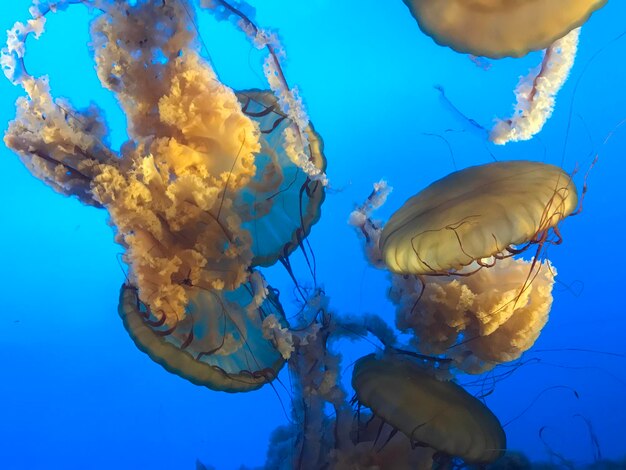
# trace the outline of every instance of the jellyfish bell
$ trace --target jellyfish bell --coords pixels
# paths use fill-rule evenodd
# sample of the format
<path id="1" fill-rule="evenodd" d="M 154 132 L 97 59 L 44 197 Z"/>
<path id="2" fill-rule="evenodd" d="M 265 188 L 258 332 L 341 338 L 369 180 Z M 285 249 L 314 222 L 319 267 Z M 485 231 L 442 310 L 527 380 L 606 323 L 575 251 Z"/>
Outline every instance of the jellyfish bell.
<path id="1" fill-rule="evenodd" d="M 191 287 L 187 288 L 189 301 L 184 318 L 172 326 L 166 324 L 164 313 L 154 311 L 139 299 L 137 289 L 128 284 L 122 285 L 118 312 L 126 329 L 137 347 L 170 372 L 186 379 L 195 384 L 219 391 L 240 392 L 255 390 L 276 378 L 285 361 L 273 339 L 264 334 L 263 322 L 270 316 L 283 327 L 288 326 L 276 293 L 270 288 L 266 290 L 263 278 L 255 270 L 250 281 L 231 291 L 214 291 Z"/>
<path id="2" fill-rule="evenodd" d="M 451 457 L 458 457 L 469 463 L 483 464 L 495 462 L 506 450 L 506 436 L 498 419 L 484 404 L 453 382 L 440 380 L 411 358 L 397 354 L 387 353 L 381 357 L 372 354 L 359 359 L 355 365 L 352 378 L 352 384 L 360 403 L 370 408 L 374 414 L 393 427 L 409 437 L 412 443 L 425 445 Z"/>
<path id="3" fill-rule="evenodd" d="M 521 57 L 532 51 L 546 48 L 555 41 L 586 22 L 592 13 L 605 5 L 608 0 L 403 0 L 422 30 L 439 44 L 450 47 L 458 52 L 493 58 L 512 57 Z"/>
<path id="4" fill-rule="evenodd" d="M 557 230 L 557 224 L 576 209 L 578 202 L 577 191 L 571 177 L 560 168 L 549 164 L 527 161 L 506 161 L 476 166 L 455 172 L 435 182 L 408 200 L 390 219 L 383 228 L 379 244 L 385 264 L 393 273 L 423 275 L 445 275 L 457 272 L 474 263 L 492 262 L 496 258 L 517 253 L 516 246 L 526 247 L 546 242 L 551 229 Z"/>
<path id="5" fill-rule="evenodd" d="M 237 212 L 244 214 L 242 226 L 251 233 L 253 257 L 252 266 L 271 266 L 281 257 L 286 257 L 294 251 L 309 234 L 313 225 L 320 219 L 321 207 L 325 197 L 325 186 L 318 180 L 312 179 L 289 156 L 283 136 L 286 130 L 294 127 L 294 123 L 279 107 L 277 97 L 271 91 L 255 90 L 246 90 L 236 92 L 244 114 L 258 123 L 259 127 L 261 149 L 255 156 L 256 173 L 248 185 L 240 191 Z M 326 171 L 326 159 L 323 152 L 323 141 L 310 122 L 305 131 L 308 143 L 305 150 L 308 159 L 321 173 Z"/>

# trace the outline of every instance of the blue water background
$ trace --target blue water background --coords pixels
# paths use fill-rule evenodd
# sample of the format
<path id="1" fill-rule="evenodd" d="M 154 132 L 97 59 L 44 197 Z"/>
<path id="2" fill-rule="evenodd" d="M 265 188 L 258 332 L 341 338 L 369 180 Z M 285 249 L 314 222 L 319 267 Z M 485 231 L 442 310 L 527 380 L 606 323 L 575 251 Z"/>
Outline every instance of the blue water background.
<path id="1" fill-rule="evenodd" d="M 563 245 L 548 250 L 559 273 L 550 320 L 534 349 L 524 358 L 540 358 L 498 384 L 486 401 L 503 423 L 524 414 L 506 427 L 509 445 L 537 460 L 550 458 L 538 430 L 552 449 L 581 465 L 594 459 L 592 440 L 582 415 L 592 423 L 604 457 L 617 459 L 626 456 L 626 359 L 601 353 L 625 353 L 625 224 L 626 125 L 603 146 L 604 139 L 626 115 L 626 40 L 610 42 L 626 28 L 626 1 L 612 0 L 582 30 L 580 49 L 572 75 L 558 98 L 555 114 L 534 141 L 495 148 L 443 105 L 432 85 L 443 85 L 451 101 L 468 116 L 489 127 L 496 116 L 510 116 L 518 77 L 540 62 L 540 55 L 497 61 L 485 72 L 467 57 L 437 45 L 421 33 L 402 1 L 257 0 L 257 24 L 278 29 L 288 55 L 285 69 L 289 82 L 299 87 L 312 120 L 324 139 L 331 185 L 321 219 L 310 238 L 317 260 L 318 278 L 332 299 L 331 308 L 346 313 L 375 312 L 393 322 L 393 308 L 386 299 L 387 277 L 366 266 L 359 241 L 346 222 L 349 212 L 369 194 L 372 183 L 384 177 L 395 189 L 378 215 L 385 220 L 410 195 L 453 170 L 498 159 L 537 159 L 585 172 L 597 151 L 601 158 L 589 177 L 589 191 L 582 214 L 562 223 Z M 270 432 L 285 421 L 290 395 L 267 386 L 255 393 L 233 395 L 211 392 L 168 373 L 133 346 L 116 312 L 119 287 L 125 279 L 106 213 L 58 195 L 31 175 L 5 146 L 0 147 L 0 245 L 2 249 L 0 273 L 0 469 L 192 469 L 197 458 L 222 470 L 263 464 Z M 69 97 L 80 108 L 93 100 L 106 109 L 114 148 L 125 139 L 125 119 L 111 94 L 100 87 L 88 51 L 88 14 L 84 6 L 77 6 L 51 17 L 41 41 L 28 40 L 27 69 L 35 75 L 49 74 L 54 96 Z M 220 78 L 233 88 L 265 87 L 259 55 L 229 23 L 218 24 L 204 11 L 197 22 Z M 0 12 L 0 30 L 5 31 L 17 20 L 26 20 L 29 1 L 3 0 Z M 23 91 L 0 79 L 0 121 L 4 130 L 14 115 L 14 101 Z M 350 375 L 349 363 L 374 346 L 347 342 L 337 345 L 345 354 L 346 378 Z M 282 289 L 286 310 L 292 309 L 289 283 L 279 268 L 268 272 L 269 282 Z M 303 284 L 311 283 L 304 270 L 299 270 Z"/>

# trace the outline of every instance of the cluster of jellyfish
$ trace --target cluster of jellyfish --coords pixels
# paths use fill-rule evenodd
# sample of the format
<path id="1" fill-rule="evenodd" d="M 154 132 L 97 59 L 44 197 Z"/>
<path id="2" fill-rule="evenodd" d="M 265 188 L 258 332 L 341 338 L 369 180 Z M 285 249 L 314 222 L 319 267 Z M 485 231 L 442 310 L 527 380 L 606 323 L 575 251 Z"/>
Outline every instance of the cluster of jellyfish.
<path id="1" fill-rule="evenodd" d="M 291 424 L 279 428 L 273 436 L 265 468 L 330 469 L 454 468 L 494 463 L 506 453 L 506 436 L 500 421 L 484 404 L 454 381 L 456 373 L 478 374 L 519 358 L 538 338 L 550 312 L 555 269 L 545 256 L 545 246 L 562 243 L 558 223 L 579 211 L 579 194 L 570 174 L 555 166 L 527 161 L 500 161 L 454 172 L 415 194 L 385 222 L 373 219 L 373 211 L 384 203 L 390 188 L 383 180 L 350 216 L 372 266 L 389 272 L 389 295 L 396 308 L 396 329 L 410 335 L 410 343 L 401 345 L 394 330 L 378 317 L 348 318 L 333 310 L 320 287 L 303 293 L 303 308 L 289 317 L 262 269 L 281 262 L 292 277 L 289 256 L 302 247 L 319 217 L 328 184 L 323 142 L 309 120 L 296 89 L 289 86 L 280 64 L 285 54 L 275 34 L 256 26 L 252 7 L 240 1 L 199 0 L 199 7 L 234 25 L 258 48 L 267 52 L 264 68 L 268 89 L 233 90 L 223 83 L 201 54 L 191 0 L 35 0 L 27 22 L 14 25 L 0 61 L 6 77 L 25 91 L 4 140 L 34 175 L 62 195 L 77 197 L 82 203 L 107 211 L 129 271 L 120 291 L 119 315 L 134 344 L 166 370 L 200 386 L 224 392 L 251 392 L 275 380 L 285 365 L 296 382 Z M 545 48 L 542 65 L 519 83 L 514 117 L 498 121 L 488 137 L 497 144 L 532 138 L 551 114 L 556 94 L 573 64 L 580 27 L 603 0 L 569 0 L 524 1 L 404 0 L 422 30 L 440 44 L 477 57 L 518 57 Z M 80 3 L 97 13 L 91 25 L 92 52 L 101 85 L 114 93 L 127 116 L 129 140 L 116 152 L 107 146 L 107 127 L 100 108 L 75 109 L 69 101 L 52 97 L 48 78 L 29 75 L 25 62 L 26 38 L 42 36 L 47 15 L 64 9 Z M 354 363 L 350 392 L 341 380 L 340 355 L 331 345 L 341 336 L 375 335 L 384 347 Z"/>

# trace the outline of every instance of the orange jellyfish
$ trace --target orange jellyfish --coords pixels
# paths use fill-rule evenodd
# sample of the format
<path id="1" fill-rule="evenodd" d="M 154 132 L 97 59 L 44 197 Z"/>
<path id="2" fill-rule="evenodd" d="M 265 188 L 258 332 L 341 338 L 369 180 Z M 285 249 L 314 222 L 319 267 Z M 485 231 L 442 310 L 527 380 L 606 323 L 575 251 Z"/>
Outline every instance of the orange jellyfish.
<path id="1" fill-rule="evenodd" d="M 491 58 L 520 57 L 531 51 L 546 49 L 541 65 L 520 80 L 515 91 L 516 103 L 514 112 L 510 118 L 498 120 L 489 133 L 490 141 L 501 146 L 512 141 L 529 140 L 541 130 L 553 112 L 556 96 L 567 79 L 575 59 L 581 25 L 586 22 L 592 13 L 606 4 L 606 0 L 420 0 L 404 0 L 422 30 L 439 44 L 450 47 L 458 52 L 467 53 L 477 62 L 477 55 Z"/>
<path id="2" fill-rule="evenodd" d="M 495 162 L 454 172 L 434 183 L 408 200 L 387 222 L 380 233 L 379 252 L 385 266 L 393 273 L 390 297 L 397 307 L 396 322 L 399 329 L 413 333 L 412 344 L 420 351 L 430 354 L 444 354 L 455 360 L 455 366 L 467 372 L 478 373 L 518 358 L 533 345 L 547 321 L 552 304 L 552 288 L 556 271 L 550 262 L 541 259 L 546 244 L 559 244 L 561 240 L 558 224 L 576 209 L 578 202 L 577 191 L 569 175 L 556 166 L 528 161 Z M 533 248 L 533 261 L 513 257 Z"/>
<path id="3" fill-rule="evenodd" d="M 496 416 L 482 403 L 454 382 L 436 379 L 433 374 L 411 358 L 395 354 L 386 354 L 381 357 L 371 354 L 358 360 L 354 368 L 352 384 L 359 402 L 370 408 L 376 416 L 407 436 L 413 445 L 424 445 L 437 450 L 440 455 L 460 458 L 469 463 L 483 464 L 493 462 L 503 455 L 506 448 L 506 435 Z"/>

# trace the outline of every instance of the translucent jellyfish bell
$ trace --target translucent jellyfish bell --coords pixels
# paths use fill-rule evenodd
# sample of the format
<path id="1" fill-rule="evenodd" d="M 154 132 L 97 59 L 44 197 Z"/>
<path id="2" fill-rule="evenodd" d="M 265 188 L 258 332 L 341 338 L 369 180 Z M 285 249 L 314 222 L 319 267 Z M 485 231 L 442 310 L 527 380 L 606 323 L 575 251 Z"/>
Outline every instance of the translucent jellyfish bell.
<path id="1" fill-rule="evenodd" d="M 214 291 L 196 288 L 188 288 L 189 303 L 184 318 L 172 326 L 165 323 L 165 315 L 154 312 L 138 299 L 137 289 L 127 285 L 122 286 L 120 297 L 119 313 L 127 330 L 137 347 L 170 372 L 180 376 L 196 384 L 220 391 L 239 392 L 255 390 L 274 379 L 285 362 L 273 341 L 264 336 L 263 321 L 271 315 L 283 327 L 287 326 L 284 313 L 275 292 L 268 288 L 267 295 L 259 273 L 255 271 L 256 282 L 247 282 L 234 291 Z"/>
<path id="2" fill-rule="evenodd" d="M 546 48 L 553 42 L 584 23 L 594 11 L 605 5 L 607 0 L 404 0 L 422 30 L 440 44 L 451 48 L 459 52 L 494 58 L 523 56 L 532 51 Z"/>
<path id="3" fill-rule="evenodd" d="M 239 211 L 244 221 L 242 226 L 250 232 L 252 239 L 253 265 L 268 266 L 273 265 L 280 256 L 285 257 L 295 250 L 304 238 L 309 235 L 312 225 L 319 220 L 325 195 L 324 185 L 318 180 L 312 180 L 297 163 L 290 159 L 286 150 L 287 144 L 284 140 L 285 132 L 294 127 L 293 122 L 280 110 L 276 96 L 271 91 L 248 90 L 236 92 L 241 105 L 243 113 L 259 124 L 261 149 L 255 156 L 256 173 L 250 182 L 240 193 Z M 326 159 L 323 153 L 323 141 L 310 123 L 305 132 L 309 143 L 305 151 L 308 159 L 316 168 L 324 172 L 326 168 Z"/>
<path id="4" fill-rule="evenodd" d="M 426 445 L 450 456 L 462 458 L 465 462 L 481 464 L 493 462 L 503 454 L 506 448 L 506 435 L 496 416 L 480 401 L 453 382 L 439 380 L 413 360 L 396 355 L 386 355 L 380 358 L 373 354 L 359 359 L 355 365 L 352 380 L 359 402 L 370 408 L 374 414 L 409 437 L 412 443 Z"/>
<path id="5" fill-rule="evenodd" d="M 510 247 L 528 243 L 538 243 L 543 235 L 575 210 L 578 200 L 576 188 L 570 176 L 557 166 L 527 161 L 508 161 L 476 166 L 455 172 L 435 182 L 408 200 L 388 221 L 381 234 L 380 246 L 385 264 L 393 272 L 403 274 L 431 275 L 450 273 L 474 262 L 497 255 Z"/>

